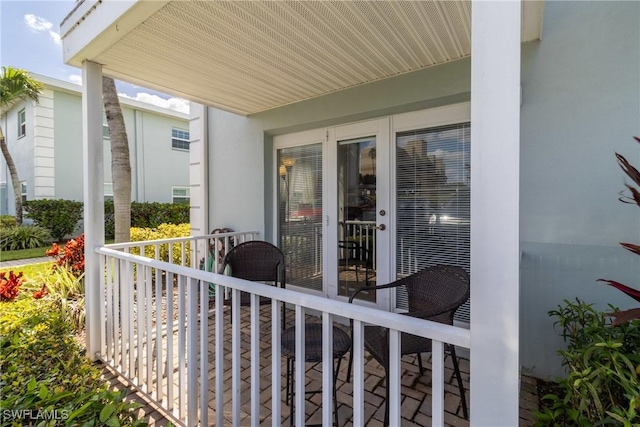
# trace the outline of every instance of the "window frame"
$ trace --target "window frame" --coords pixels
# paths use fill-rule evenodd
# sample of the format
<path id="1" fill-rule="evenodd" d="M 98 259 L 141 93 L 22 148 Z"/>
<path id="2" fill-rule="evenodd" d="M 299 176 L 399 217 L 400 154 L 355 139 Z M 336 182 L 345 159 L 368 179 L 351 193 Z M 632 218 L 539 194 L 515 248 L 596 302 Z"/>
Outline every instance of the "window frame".
<path id="1" fill-rule="evenodd" d="M 172 196 L 171 194 L 172 200 L 171 204 L 178 204 L 183 203 L 190 204 L 190 187 L 188 186 L 173 186 L 171 187 L 172 191 Z M 176 196 L 175 194 L 175 190 L 186 190 L 186 196 Z M 183 199 L 187 199 L 184 201 L 180 201 L 176 202 L 176 198 Z"/>
<path id="2" fill-rule="evenodd" d="M 17 112 L 17 131 L 18 139 L 22 138 L 26 136 L 26 108 L 23 108 Z"/>
<path id="3" fill-rule="evenodd" d="M 190 134 L 189 130 L 179 128 L 175 127 L 172 127 L 171 136 L 171 147 L 173 150 L 184 151 L 190 151 Z"/>
<path id="4" fill-rule="evenodd" d="M 21 190 L 21 195 L 23 204 L 24 203 L 27 201 L 28 193 L 28 185 L 26 180 L 20 182 Z"/>

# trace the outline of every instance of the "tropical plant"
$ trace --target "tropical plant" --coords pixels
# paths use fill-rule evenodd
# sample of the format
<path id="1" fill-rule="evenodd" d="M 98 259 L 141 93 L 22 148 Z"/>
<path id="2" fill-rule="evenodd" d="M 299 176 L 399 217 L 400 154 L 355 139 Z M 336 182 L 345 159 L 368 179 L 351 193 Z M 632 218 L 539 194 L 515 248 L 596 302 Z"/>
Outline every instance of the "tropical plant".
<path id="1" fill-rule="evenodd" d="M 141 405 L 123 402 L 125 392 L 109 391 L 109 385 L 101 376 L 101 372 L 84 354 L 83 350 L 72 335 L 68 323 L 48 298 L 37 300 L 27 298 L 8 304 L 0 304 L 0 346 L 2 353 L 0 360 L 0 409 L 11 409 L 11 411 L 1 411 L 2 419 L 1 425 L 14 426 L 30 425 L 47 426 L 59 425 L 72 426 L 128 426 L 147 425 L 137 415 L 136 410 Z M 34 417 L 41 410 L 57 416 L 57 420 L 43 421 Z"/>
<path id="2" fill-rule="evenodd" d="M 17 225 L 15 216 L 9 215 L 0 215 L 0 229 L 3 228 L 13 227 Z"/>
<path id="3" fill-rule="evenodd" d="M 139 228 L 133 227 L 131 230 L 131 242 L 142 241 L 156 240 L 180 237 L 186 237 L 190 235 L 190 224 L 162 224 L 155 228 Z M 172 245 L 171 261 L 169 257 L 169 244 L 161 244 L 159 247 L 159 259 L 166 262 L 182 265 L 182 250 L 181 245 L 176 244 Z M 155 246 L 145 246 L 143 256 L 155 259 Z M 186 242 L 185 249 L 185 265 L 190 265 L 190 244 Z M 131 254 L 140 255 L 140 248 L 134 247 L 130 249 Z"/>
<path id="4" fill-rule="evenodd" d="M 623 171 L 636 185 L 640 186 L 640 172 L 628 162 L 626 158 L 618 153 L 615 153 L 619 166 Z M 612 313 L 614 320 L 612 325 L 615 326 L 633 319 L 640 319 L 640 307 L 637 307 L 622 311 L 616 311 Z M 605 279 L 598 279 L 616 288 L 640 303 L 640 290 L 634 289 L 616 281 Z M 634 204 L 640 207 L 640 189 L 631 184 L 624 184 L 630 192 L 632 196 L 627 196 L 621 193 L 620 201 L 625 203 Z M 637 255 L 640 255 L 640 245 L 629 243 L 620 243 L 622 247 Z M 640 143 L 640 138 L 634 137 L 635 140 Z"/>
<path id="5" fill-rule="evenodd" d="M 44 86 L 43 84 L 32 78 L 25 70 L 11 67 L 2 67 L 2 71 L 0 75 L 0 117 L 2 117 L 13 104 L 19 101 L 28 99 L 38 102 L 39 95 Z M 22 196 L 21 185 L 17 169 L 12 157 L 9 151 L 3 131 L 0 125 L 0 148 L 7 164 L 11 179 L 15 199 L 16 221 L 18 225 L 22 225 Z"/>
<path id="6" fill-rule="evenodd" d="M 26 279 L 23 276 L 22 271 L 17 274 L 10 270 L 8 275 L 4 272 L 0 272 L 0 301 L 11 301 L 15 299 L 18 295 L 19 289 Z"/>
<path id="7" fill-rule="evenodd" d="M 53 267 L 55 271 L 59 266 L 67 270 L 77 277 L 83 275 L 85 266 L 84 243 L 84 233 L 78 237 L 70 240 L 62 248 L 56 243 L 53 244 L 51 249 L 46 252 L 47 256 L 54 258 L 56 262 Z"/>
<path id="8" fill-rule="evenodd" d="M 557 319 L 553 325 L 560 328 L 563 339 L 567 344 L 567 348 L 558 352 L 563 358 L 563 366 L 567 369 L 567 376 L 558 381 L 559 392 L 546 395 L 541 400 L 547 402 L 536 416 L 538 426 L 578 426 L 613 425 L 637 426 L 640 422 L 640 321 L 635 319 L 612 328 L 607 314 L 594 309 L 592 305 L 576 299 L 575 303 L 565 299 L 564 305 L 548 313 Z M 617 310 L 614 306 L 609 306 L 613 310 Z"/>
<path id="9" fill-rule="evenodd" d="M 16 250 L 40 248 L 47 245 L 51 242 L 52 238 L 49 230 L 43 227 L 35 226 L 26 226 L 16 226 L 8 228 L 0 228 L 0 250 Z"/>
<path id="10" fill-rule="evenodd" d="M 84 329 L 86 316 L 85 311 L 85 290 L 84 273 L 77 277 L 72 271 L 62 268 L 58 268 L 46 276 L 42 277 L 43 281 L 41 289 L 33 294 L 33 297 L 37 299 L 45 296 L 53 302 L 54 306 L 63 316 L 71 326 L 74 331 L 80 331 Z"/>
<path id="11" fill-rule="evenodd" d="M 115 236 L 115 243 L 130 241 L 131 214 L 131 169 L 127 134 L 114 80 L 108 77 L 103 77 L 103 99 L 109 131 L 112 161 L 111 165 L 114 197 Z"/>
<path id="12" fill-rule="evenodd" d="M 46 228 L 50 230 L 53 237 L 58 241 L 73 233 L 82 217 L 83 213 L 83 203 L 78 201 L 59 199 L 43 199 L 29 201 L 25 203 L 25 209 L 27 216 L 33 220 L 35 224 Z"/>

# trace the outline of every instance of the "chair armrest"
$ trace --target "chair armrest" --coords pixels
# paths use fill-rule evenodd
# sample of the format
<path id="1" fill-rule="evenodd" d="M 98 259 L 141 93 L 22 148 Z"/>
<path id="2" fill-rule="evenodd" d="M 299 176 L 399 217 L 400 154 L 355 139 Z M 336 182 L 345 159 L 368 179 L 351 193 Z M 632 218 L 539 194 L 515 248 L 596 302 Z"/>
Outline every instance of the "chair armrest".
<path id="1" fill-rule="evenodd" d="M 368 290 L 376 290 L 393 288 L 398 287 L 404 284 L 402 281 L 398 281 L 387 284 L 375 286 L 366 286 L 359 288 L 354 291 L 350 297 L 348 302 L 351 303 L 357 294 L 363 291 Z"/>

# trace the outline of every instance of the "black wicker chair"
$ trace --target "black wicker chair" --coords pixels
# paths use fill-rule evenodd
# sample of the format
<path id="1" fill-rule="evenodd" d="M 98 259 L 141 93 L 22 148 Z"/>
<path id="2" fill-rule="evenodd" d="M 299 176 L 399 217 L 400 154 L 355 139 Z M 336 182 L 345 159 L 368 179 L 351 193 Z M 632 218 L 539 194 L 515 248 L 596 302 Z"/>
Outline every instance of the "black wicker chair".
<path id="1" fill-rule="evenodd" d="M 339 241 L 338 244 L 340 255 L 338 262 L 338 267 L 349 269 L 353 266 L 355 270 L 356 282 L 360 284 L 359 275 L 359 270 L 364 269 L 365 279 L 365 286 L 369 286 L 369 272 L 372 267 L 372 261 L 368 249 L 362 245 L 354 241 L 348 241 Z"/>
<path id="2" fill-rule="evenodd" d="M 452 325 L 455 312 L 469 297 L 470 291 L 469 278 L 468 274 L 463 268 L 445 265 L 430 267 L 386 285 L 364 287 L 357 290 L 350 296 L 350 303 L 360 291 L 375 289 L 386 289 L 404 287 L 408 295 L 408 310 L 407 315 L 446 324 Z M 389 329 L 378 326 L 365 326 L 364 335 L 364 342 L 365 348 L 384 368 L 387 374 L 389 365 Z M 420 353 L 431 352 L 432 346 L 431 340 L 413 335 L 401 333 L 401 355 L 416 354 L 418 358 L 421 376 L 424 374 Z M 458 384 L 464 417 L 468 420 L 468 413 L 464 389 L 454 345 L 445 344 L 445 349 L 451 353 L 454 369 Z M 352 365 L 353 353 L 351 353 L 347 374 L 347 382 L 350 378 Z M 388 425 L 388 405 L 385 412 L 385 425 Z M 389 386 L 386 390 L 387 403 L 389 400 Z"/>
<path id="3" fill-rule="evenodd" d="M 262 282 L 285 288 L 286 281 L 284 256 L 280 249 L 270 243 L 263 241 L 249 241 L 240 244 L 232 248 L 226 255 L 218 271 L 220 274 L 224 274 L 228 266 L 230 276 L 252 281 Z M 240 304 L 244 306 L 250 305 L 250 295 L 242 291 Z M 285 307 L 282 303 L 282 327 L 284 330 L 285 324 Z M 270 303 L 271 299 L 264 297 L 260 297 L 260 305 Z M 225 304 L 229 305 L 231 301 L 225 299 Z"/>

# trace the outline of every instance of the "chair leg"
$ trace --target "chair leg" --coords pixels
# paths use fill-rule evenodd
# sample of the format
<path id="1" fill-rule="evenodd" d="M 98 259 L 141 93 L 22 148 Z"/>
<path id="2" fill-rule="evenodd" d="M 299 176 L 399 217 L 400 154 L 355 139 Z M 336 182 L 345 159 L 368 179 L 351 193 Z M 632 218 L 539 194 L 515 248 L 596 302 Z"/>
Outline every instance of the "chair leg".
<path id="1" fill-rule="evenodd" d="M 389 381 L 388 370 L 388 366 L 385 366 L 385 389 L 386 387 L 385 394 L 386 392 L 385 405 L 384 426 L 389 427 L 389 408 L 390 392 Z"/>
<path id="2" fill-rule="evenodd" d="M 333 401 L 334 409 L 333 407 L 335 422 L 335 427 L 339 427 L 338 411 L 337 394 L 337 379 L 339 371 L 342 358 L 339 358 L 337 362 L 337 366 L 334 367 L 334 373 L 333 377 L 334 381 L 333 388 Z"/>
<path id="3" fill-rule="evenodd" d="M 419 370 L 421 376 L 425 375 L 424 374 L 424 369 L 421 357 L 421 353 L 417 353 L 416 355 L 417 355 Z"/>
<path id="4" fill-rule="evenodd" d="M 349 383 L 350 383 L 352 369 L 353 359 L 353 339 L 352 340 L 352 344 L 350 352 L 348 366 L 346 376 L 346 382 Z M 352 336 L 353 338 L 353 333 L 352 332 Z"/>
<path id="5" fill-rule="evenodd" d="M 460 393 L 461 400 L 464 418 L 468 420 L 468 411 L 466 401 L 466 394 L 464 386 L 462 380 L 458 362 L 457 357 L 455 353 L 455 348 L 452 344 L 449 347 L 453 360 L 454 370 L 457 380 Z"/>

